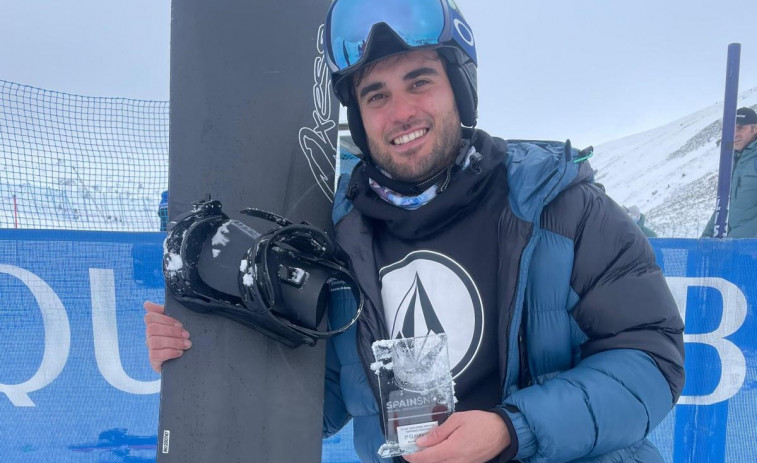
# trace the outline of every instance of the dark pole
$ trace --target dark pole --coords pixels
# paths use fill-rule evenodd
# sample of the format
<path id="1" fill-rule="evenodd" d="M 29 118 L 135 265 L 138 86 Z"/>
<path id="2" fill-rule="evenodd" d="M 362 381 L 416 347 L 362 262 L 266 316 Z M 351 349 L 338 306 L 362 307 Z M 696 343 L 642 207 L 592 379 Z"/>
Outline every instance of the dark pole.
<path id="1" fill-rule="evenodd" d="M 734 148 L 735 125 L 737 104 L 741 44 L 733 43 L 728 46 L 727 67 L 723 119 L 723 125 L 716 205 L 716 216 L 713 237 L 722 239 L 727 233 L 727 221 Z"/>

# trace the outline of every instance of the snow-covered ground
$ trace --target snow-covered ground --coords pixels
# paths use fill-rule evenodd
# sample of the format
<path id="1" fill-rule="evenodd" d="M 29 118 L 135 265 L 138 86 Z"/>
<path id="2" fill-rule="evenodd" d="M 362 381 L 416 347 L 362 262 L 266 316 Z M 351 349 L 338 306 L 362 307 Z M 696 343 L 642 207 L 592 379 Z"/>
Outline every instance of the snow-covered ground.
<path id="1" fill-rule="evenodd" d="M 618 203 L 626 206 L 637 205 L 647 218 L 647 225 L 662 237 L 699 237 L 714 209 L 716 195 L 722 128 L 723 103 L 719 102 L 692 114 L 655 129 L 595 146 L 595 155 L 590 162 L 597 171 L 596 180 L 604 185 L 608 194 Z M 738 107 L 746 106 L 757 107 L 757 87 L 739 93 Z"/>

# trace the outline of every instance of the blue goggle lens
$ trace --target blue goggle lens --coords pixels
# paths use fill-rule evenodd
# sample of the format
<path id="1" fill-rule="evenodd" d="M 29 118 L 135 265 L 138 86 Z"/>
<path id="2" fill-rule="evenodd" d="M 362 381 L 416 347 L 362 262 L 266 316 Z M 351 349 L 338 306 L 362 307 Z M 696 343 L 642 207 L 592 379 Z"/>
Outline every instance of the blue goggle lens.
<path id="1" fill-rule="evenodd" d="M 358 63 L 363 57 L 372 26 L 384 22 L 408 45 L 412 47 L 438 44 L 445 25 L 445 14 L 442 0 L 341 0 L 333 6 L 328 34 L 331 54 L 336 70 L 344 70 Z"/>

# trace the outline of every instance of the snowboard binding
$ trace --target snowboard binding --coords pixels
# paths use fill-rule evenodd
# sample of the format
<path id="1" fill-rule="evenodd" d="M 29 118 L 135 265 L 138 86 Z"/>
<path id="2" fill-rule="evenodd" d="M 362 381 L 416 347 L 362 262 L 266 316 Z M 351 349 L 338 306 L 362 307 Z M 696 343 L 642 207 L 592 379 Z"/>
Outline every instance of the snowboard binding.
<path id="1" fill-rule="evenodd" d="M 208 200 L 194 202 L 194 208 L 171 223 L 164 244 L 163 271 L 166 285 L 173 296 L 190 310 L 221 315 L 258 331 L 290 347 L 297 347 L 303 344 L 313 346 L 317 341 L 343 332 L 353 325 L 362 311 L 364 296 L 347 268 L 347 257 L 324 231 L 307 223 L 295 224 L 285 218 L 269 212 L 256 209 L 244 209 L 241 213 L 273 223 L 272 228 L 261 234 L 240 221 L 228 218 L 218 200 Z M 357 309 L 355 315 L 346 325 L 334 330 L 320 330 L 330 291 L 347 287 L 355 298 Z"/>

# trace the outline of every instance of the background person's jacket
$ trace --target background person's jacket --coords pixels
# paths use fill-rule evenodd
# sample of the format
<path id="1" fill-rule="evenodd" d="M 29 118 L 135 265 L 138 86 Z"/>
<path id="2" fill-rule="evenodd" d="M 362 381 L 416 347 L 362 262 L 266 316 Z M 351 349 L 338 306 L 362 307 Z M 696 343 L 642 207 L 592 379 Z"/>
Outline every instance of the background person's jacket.
<path id="1" fill-rule="evenodd" d="M 591 183 L 591 169 L 586 162 L 574 162 L 581 155 L 566 144 L 554 142 L 506 142 L 479 131 L 475 146 L 484 157 L 496 150 L 506 153 L 504 165 L 509 183 L 509 196 L 502 199 L 500 238 L 509 250 L 501 256 L 501 269 L 517 268 L 509 278 L 500 275 L 499 368 L 502 384 L 502 403 L 496 410 L 515 433 L 512 438 L 517 460 L 525 462 L 663 462 L 661 455 L 646 437 L 671 409 L 683 389 L 683 323 L 647 240 L 621 208 Z M 324 436 L 332 435 L 353 418 L 355 451 L 363 462 L 383 462 L 375 452 L 384 441 L 375 375 L 370 370 L 372 341 L 386 338 L 386 329 L 376 301 L 381 301 L 377 268 L 373 265 L 372 228 L 347 198 L 351 178 L 341 177 L 334 209 L 337 239 L 351 259 L 353 269 L 366 295 L 366 306 L 357 325 L 329 341 L 324 419 Z M 334 290 L 329 316 L 334 327 L 349 319 L 356 310 L 350 294 Z"/>
<path id="2" fill-rule="evenodd" d="M 734 153 L 733 168 L 730 189 L 727 236 L 731 238 L 757 238 L 757 139 L 745 147 L 743 151 Z M 715 216 L 714 212 L 702 234 L 702 238 L 712 237 L 714 229 Z"/>

